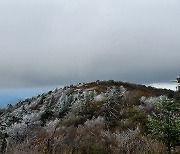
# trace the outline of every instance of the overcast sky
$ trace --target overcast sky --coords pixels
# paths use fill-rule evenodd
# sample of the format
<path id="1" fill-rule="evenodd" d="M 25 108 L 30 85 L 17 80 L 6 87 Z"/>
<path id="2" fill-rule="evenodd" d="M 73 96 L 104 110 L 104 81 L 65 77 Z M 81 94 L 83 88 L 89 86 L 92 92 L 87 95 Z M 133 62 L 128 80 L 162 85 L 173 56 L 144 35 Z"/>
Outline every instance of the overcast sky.
<path id="1" fill-rule="evenodd" d="M 168 82 L 180 74 L 180 0 L 0 0 L 0 89 L 11 88 L 22 88 L 47 86 L 62 85 L 86 81 L 101 80 L 106 80 L 110 79 L 140 83 Z"/>

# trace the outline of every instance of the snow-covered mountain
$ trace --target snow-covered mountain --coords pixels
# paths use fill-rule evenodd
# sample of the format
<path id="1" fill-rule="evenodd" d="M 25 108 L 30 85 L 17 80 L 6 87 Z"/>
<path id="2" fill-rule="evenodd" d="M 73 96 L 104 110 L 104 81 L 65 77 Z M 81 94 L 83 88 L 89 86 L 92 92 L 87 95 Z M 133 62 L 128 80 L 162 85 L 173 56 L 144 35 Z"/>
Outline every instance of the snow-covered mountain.
<path id="1" fill-rule="evenodd" d="M 1 152 L 18 154 L 33 153 L 93 153 L 93 151 L 101 153 L 120 153 L 129 150 L 137 154 L 137 150 L 147 152 L 148 143 L 152 142 L 160 145 L 162 143 L 150 140 L 146 135 L 145 137 L 147 116 L 152 113 L 154 104 L 166 97 L 170 97 L 179 98 L 179 94 L 170 90 L 160 89 L 127 83 L 111 81 L 99 81 L 88 83 L 72 85 L 52 91 L 18 102 L 16 105 L 0 110 L 0 146 Z M 151 147 L 150 151 L 152 152 L 157 147 Z"/>

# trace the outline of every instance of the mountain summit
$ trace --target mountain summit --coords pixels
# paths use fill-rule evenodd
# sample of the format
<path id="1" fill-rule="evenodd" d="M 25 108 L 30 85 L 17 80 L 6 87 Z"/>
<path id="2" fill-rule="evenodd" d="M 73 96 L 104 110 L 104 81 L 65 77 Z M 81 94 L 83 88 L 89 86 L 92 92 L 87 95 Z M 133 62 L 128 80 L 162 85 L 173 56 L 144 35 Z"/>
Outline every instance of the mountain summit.
<path id="1" fill-rule="evenodd" d="M 165 98 L 171 97 L 172 98 L 179 99 L 179 93 L 170 90 L 160 89 L 122 82 L 111 81 L 99 81 L 88 83 L 72 85 L 42 94 L 19 102 L 15 106 L 10 105 L 5 109 L 0 109 L 0 147 L 1 153 L 16 154 L 21 154 L 58 153 L 67 154 L 71 153 L 75 154 L 94 153 L 103 154 L 108 153 L 151 153 L 155 152 L 164 153 L 165 149 L 164 145 L 159 141 L 149 138 L 147 134 L 147 117 L 155 112 L 154 108 L 155 104 Z"/>

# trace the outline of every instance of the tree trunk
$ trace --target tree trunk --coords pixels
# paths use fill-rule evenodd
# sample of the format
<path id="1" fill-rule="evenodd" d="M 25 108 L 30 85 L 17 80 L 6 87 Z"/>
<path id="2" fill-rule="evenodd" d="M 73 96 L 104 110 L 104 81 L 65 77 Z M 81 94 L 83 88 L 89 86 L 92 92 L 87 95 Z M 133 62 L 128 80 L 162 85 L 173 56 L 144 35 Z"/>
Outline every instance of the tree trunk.
<path id="1" fill-rule="evenodd" d="M 168 150 L 167 148 L 168 154 L 171 154 L 171 147 L 172 146 L 168 145 Z"/>

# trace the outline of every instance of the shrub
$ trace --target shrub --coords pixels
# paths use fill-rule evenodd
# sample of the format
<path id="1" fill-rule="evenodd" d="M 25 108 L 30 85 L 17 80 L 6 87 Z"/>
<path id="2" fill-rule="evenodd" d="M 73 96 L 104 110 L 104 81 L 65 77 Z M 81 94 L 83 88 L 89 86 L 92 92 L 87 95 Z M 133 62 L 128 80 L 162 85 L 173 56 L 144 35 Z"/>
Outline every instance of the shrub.
<path id="1" fill-rule="evenodd" d="M 40 119 L 42 123 L 41 125 L 44 126 L 46 124 L 46 120 L 51 119 L 49 118 L 53 116 L 53 112 L 49 110 L 47 110 L 43 112 L 40 118 Z"/>
<path id="2" fill-rule="evenodd" d="M 127 126 L 130 128 L 134 128 L 138 126 L 139 126 L 141 134 L 147 133 L 147 125 L 148 119 L 146 114 L 142 112 L 132 108 L 129 108 L 123 112 L 123 115 L 126 119 L 127 117 Z"/>
<path id="3" fill-rule="evenodd" d="M 87 150 L 87 154 L 103 154 L 103 150 L 101 146 L 97 144 L 94 144 L 90 145 L 90 146 Z"/>

